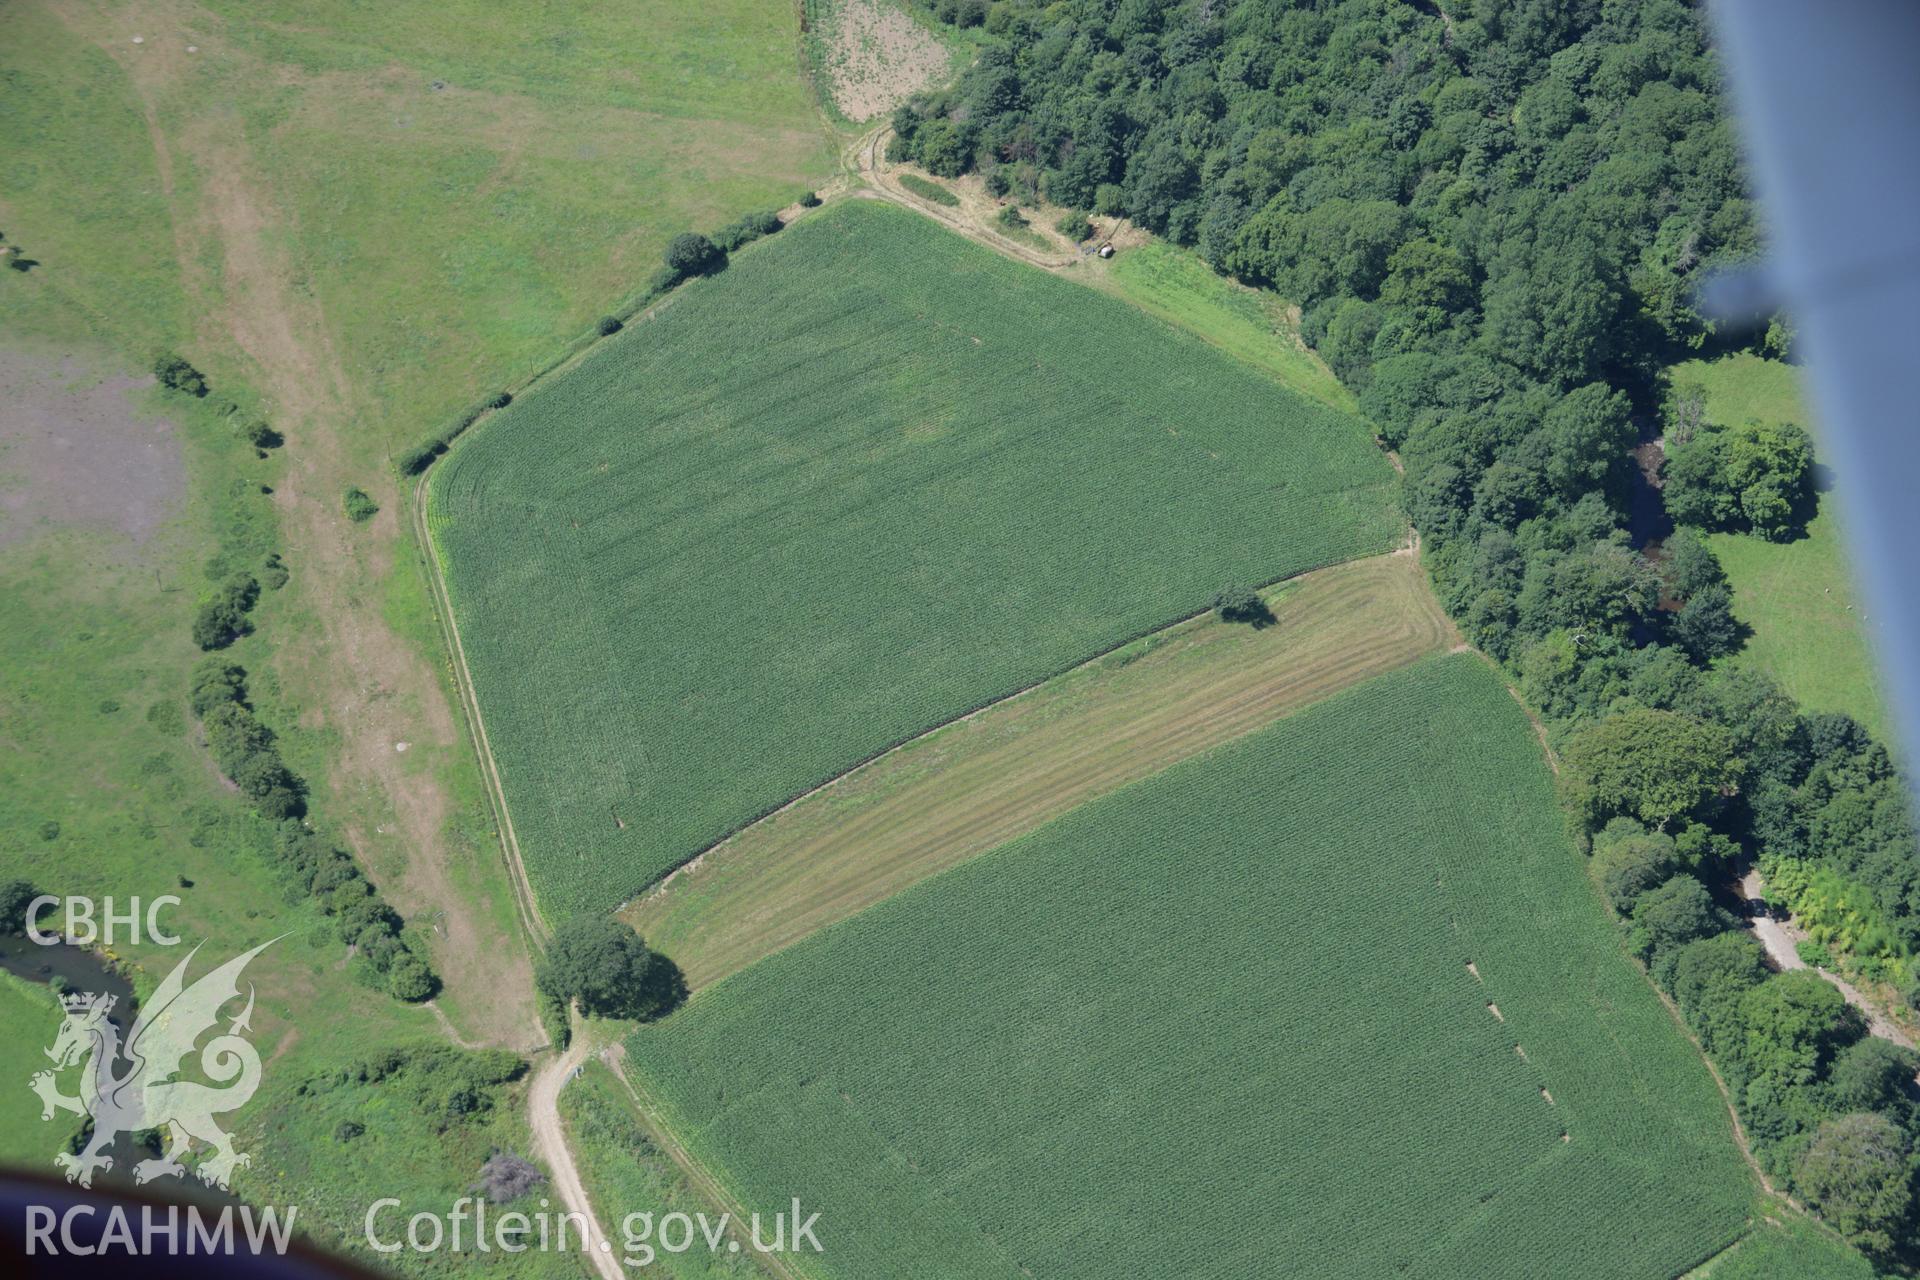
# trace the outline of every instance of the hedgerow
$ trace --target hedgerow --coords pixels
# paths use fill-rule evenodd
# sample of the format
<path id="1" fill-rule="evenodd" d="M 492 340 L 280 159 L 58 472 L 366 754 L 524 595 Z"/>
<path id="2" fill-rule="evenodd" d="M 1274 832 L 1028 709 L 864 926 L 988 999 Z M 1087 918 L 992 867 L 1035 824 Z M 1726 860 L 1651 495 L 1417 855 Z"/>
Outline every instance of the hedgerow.
<path id="1" fill-rule="evenodd" d="M 304 821 L 306 785 L 281 759 L 273 732 L 258 720 L 248 700 L 245 668 L 224 659 L 208 658 L 194 670 L 188 703 L 203 726 L 209 747 L 220 769 L 252 800 L 261 816 L 278 823 L 272 856 L 285 880 L 301 897 L 310 897 L 334 921 L 340 941 L 354 948 L 356 976 L 409 1002 L 427 999 L 437 988 L 437 981 L 422 957 L 415 953 L 402 935 L 403 921 L 365 877 L 354 860 Z"/>

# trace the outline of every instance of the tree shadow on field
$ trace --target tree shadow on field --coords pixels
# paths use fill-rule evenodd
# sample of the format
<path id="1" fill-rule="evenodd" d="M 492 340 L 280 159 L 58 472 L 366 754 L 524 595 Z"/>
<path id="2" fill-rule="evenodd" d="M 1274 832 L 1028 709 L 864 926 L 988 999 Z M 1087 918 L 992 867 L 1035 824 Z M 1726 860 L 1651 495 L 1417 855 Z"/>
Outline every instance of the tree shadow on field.
<path id="1" fill-rule="evenodd" d="M 652 1002 L 652 1011 L 640 1017 L 641 1022 L 653 1022 L 664 1018 L 685 1003 L 689 995 L 689 989 L 683 972 L 675 962 L 663 954 L 655 951 L 649 960 L 642 983 L 644 994 L 643 1002 Z"/>

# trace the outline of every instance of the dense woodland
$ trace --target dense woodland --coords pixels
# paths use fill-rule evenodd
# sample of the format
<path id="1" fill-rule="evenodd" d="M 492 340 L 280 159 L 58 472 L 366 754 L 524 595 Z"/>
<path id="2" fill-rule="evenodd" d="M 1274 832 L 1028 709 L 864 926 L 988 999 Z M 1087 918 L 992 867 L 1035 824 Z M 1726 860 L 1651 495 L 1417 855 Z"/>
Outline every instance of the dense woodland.
<path id="1" fill-rule="evenodd" d="M 985 50 L 954 88 L 899 110 L 890 152 L 945 177 L 980 170 L 993 192 L 1124 217 L 1197 251 L 1217 269 L 1300 303 L 1305 336 L 1346 383 L 1405 469 L 1405 500 L 1442 600 L 1475 642 L 1506 665 L 1563 750 L 1568 805 L 1630 944 L 1677 1003 L 1728 1081 L 1763 1165 L 1870 1252 L 1914 1257 L 1915 1054 L 1866 1035 L 1863 1022 L 1817 974 L 1772 972 L 1729 908 L 1734 871 L 1758 859 L 1778 894 L 1858 972 L 1920 998 L 1920 861 L 1901 783 L 1885 749 L 1844 715 L 1805 715 L 1764 676 L 1715 663 L 1742 643 L 1722 571 L 1696 528 L 1792 539 L 1813 509 L 1810 441 L 1798 428 L 1706 424 L 1695 389 L 1668 385 L 1662 371 L 1678 359 L 1748 341 L 1783 355 L 1791 333 L 1780 317 L 1751 335 L 1718 334 L 1688 301 L 1702 271 L 1758 253 L 1758 234 L 1702 13 L 1678 0 L 1445 0 L 1062 0 L 1053 4 L 943 0 L 923 5 L 938 20 L 985 29 Z M 1634 447 L 1658 435 L 1667 441 L 1664 491 L 1636 487 Z"/>

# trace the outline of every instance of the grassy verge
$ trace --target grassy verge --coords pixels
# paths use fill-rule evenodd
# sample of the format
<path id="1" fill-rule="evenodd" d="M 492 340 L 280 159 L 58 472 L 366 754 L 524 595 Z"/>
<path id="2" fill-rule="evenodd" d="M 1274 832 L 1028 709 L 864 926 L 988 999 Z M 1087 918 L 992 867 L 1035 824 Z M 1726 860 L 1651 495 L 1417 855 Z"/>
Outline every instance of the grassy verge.
<path id="1" fill-rule="evenodd" d="M 910 192 L 934 203 L 951 207 L 958 207 L 961 201 L 952 191 L 935 181 L 921 177 L 916 174 L 903 172 L 897 176 L 900 184 Z"/>
<path id="2" fill-rule="evenodd" d="M 1268 373 L 1290 388 L 1335 408 L 1353 413 L 1356 399 L 1300 341 L 1286 304 L 1268 292 L 1250 289 L 1218 275 L 1192 251 L 1155 241 L 1122 251 L 1098 280 L 1123 298 L 1155 316 L 1189 330 L 1228 353 Z"/>
<path id="3" fill-rule="evenodd" d="M 35 1074 L 50 1067 L 42 1049 L 52 1044 L 63 1015 L 56 994 L 48 987 L 0 970 L 0 1079 L 8 1086 L 0 1103 L 0 1134 L 7 1135 L 0 1149 L 0 1159 L 52 1169 L 51 1154 L 66 1148 L 69 1139 L 79 1130 L 78 1118 L 59 1111 L 53 1121 L 41 1121 L 41 1100 L 26 1086 Z"/>
<path id="4" fill-rule="evenodd" d="M 1023 834 L 1087 801 L 1255 729 L 1350 684 L 1447 647 L 1455 638 L 1414 557 L 1396 555 L 1360 561 L 1311 574 L 1267 593 L 1276 623 L 1260 630 L 1205 616 L 1133 643 L 1020 696 L 913 741 L 728 840 L 622 914 L 644 937 L 676 958 L 694 987 L 705 986 L 915 883 Z"/>
<path id="5" fill-rule="evenodd" d="M 726 1239 L 740 1247 L 710 1250 L 699 1236 L 686 1251 L 663 1250 L 651 1235 L 662 1218 L 671 1213 L 701 1214 L 717 1220 L 716 1208 L 666 1152 L 652 1140 L 627 1091 L 604 1063 L 591 1059 L 561 1093 L 559 1105 L 582 1180 L 615 1247 L 622 1248 L 629 1229 L 638 1237 L 645 1226 L 655 1257 L 646 1263 L 651 1273 L 693 1280 L 702 1277 L 751 1277 L 763 1274 L 749 1251 L 744 1225 L 730 1223 Z M 647 1259 L 644 1250 L 636 1248 L 627 1255 L 638 1262 Z M 644 1223 L 632 1215 L 648 1215 Z"/>
<path id="6" fill-rule="evenodd" d="M 1708 1264 L 1686 1274 L 1685 1280 L 1869 1280 L 1883 1274 L 1870 1261 L 1808 1215 L 1794 1211 L 1775 1201 L 1758 1206 L 1759 1215 L 1748 1235 Z"/>

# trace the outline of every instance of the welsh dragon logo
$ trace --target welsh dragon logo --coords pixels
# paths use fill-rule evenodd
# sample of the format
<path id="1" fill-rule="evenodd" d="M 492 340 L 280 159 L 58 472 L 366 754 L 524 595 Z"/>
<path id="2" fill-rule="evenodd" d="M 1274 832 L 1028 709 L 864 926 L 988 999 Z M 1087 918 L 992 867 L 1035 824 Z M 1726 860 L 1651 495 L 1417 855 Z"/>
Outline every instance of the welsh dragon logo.
<path id="1" fill-rule="evenodd" d="M 248 1030 L 255 999 L 249 984 L 245 1008 L 199 1050 L 199 1070 L 217 1085 L 178 1079 L 202 1034 L 217 1025 L 222 1007 L 239 997 L 239 978 L 246 965 L 273 940 L 232 959 L 188 986 L 184 975 L 199 946 L 173 969 L 142 1009 L 123 1045 L 112 1014 L 113 996 L 75 992 L 61 998 L 66 1017 L 47 1055 L 56 1066 L 36 1073 L 30 1086 L 43 1102 L 42 1120 L 52 1119 L 56 1109 L 92 1117 L 92 1139 L 78 1155 L 62 1152 L 54 1158 L 70 1182 L 89 1187 L 95 1170 L 112 1168 L 112 1158 L 104 1153 L 119 1134 L 164 1127 L 168 1144 L 163 1156 L 138 1162 L 133 1171 L 137 1183 L 186 1172 L 180 1158 L 196 1139 L 214 1149 L 195 1171 L 204 1182 L 225 1189 L 234 1169 L 250 1162 L 213 1117 L 244 1105 L 256 1091 L 262 1075 L 258 1051 L 239 1033 Z M 60 1093 L 55 1073 L 77 1065 L 83 1069 L 78 1096 Z"/>

